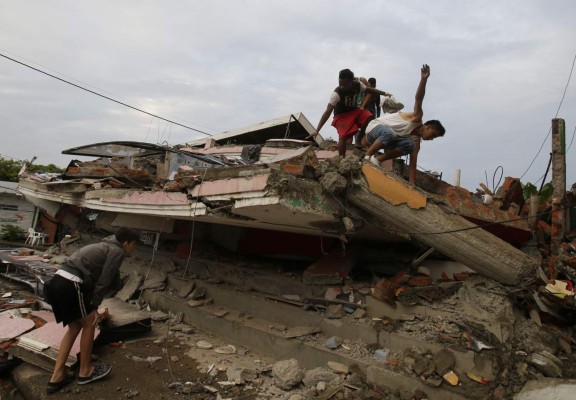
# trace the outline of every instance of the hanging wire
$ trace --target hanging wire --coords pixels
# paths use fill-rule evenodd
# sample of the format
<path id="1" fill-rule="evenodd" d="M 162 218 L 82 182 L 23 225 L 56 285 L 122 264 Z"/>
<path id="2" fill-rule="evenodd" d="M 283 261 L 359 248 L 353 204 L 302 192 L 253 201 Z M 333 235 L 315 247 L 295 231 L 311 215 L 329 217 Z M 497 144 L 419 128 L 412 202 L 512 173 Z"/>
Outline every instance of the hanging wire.
<path id="1" fill-rule="evenodd" d="M 171 123 L 170 122 L 168 135 L 167 142 L 171 141 L 170 140 L 171 134 L 173 124 Z"/>
<path id="2" fill-rule="evenodd" d="M 196 212 L 200 197 L 201 190 L 208 168 L 207 166 L 202 177 L 202 180 L 198 186 L 198 193 L 195 202 L 193 210 L 193 216 L 192 223 L 191 236 L 187 261 L 182 277 L 185 277 L 190 263 L 192 251 L 193 250 L 194 238 L 195 228 Z M 212 274 L 207 264 L 204 264 L 208 270 L 209 274 Z"/>
<path id="3" fill-rule="evenodd" d="M 160 228 L 160 229 L 156 234 L 155 240 L 154 244 L 152 248 L 152 254 L 149 265 L 144 278 L 144 283 L 147 280 L 155 260 L 156 254 L 158 250 L 159 239 L 162 231 L 163 231 L 164 225 L 166 218 L 162 218 L 162 222 Z M 144 290 L 141 290 L 137 300 L 137 304 L 141 298 L 143 291 Z"/>
<path id="4" fill-rule="evenodd" d="M 504 171 L 503 173 L 503 168 L 502 166 L 498 166 L 494 172 L 493 174 L 492 183 L 492 192 L 495 193 L 498 188 L 499 187 L 503 177 Z M 500 177 L 497 184 L 495 186 L 495 177 L 498 171 L 499 169 L 500 171 Z"/>
<path id="5" fill-rule="evenodd" d="M 576 133 L 576 124 L 575 127 L 573 131 L 572 137 L 571 138 L 570 143 L 567 149 L 566 150 L 567 153 L 570 149 L 574 140 Z"/>
<path id="6" fill-rule="evenodd" d="M 148 130 L 146 137 L 145 142 L 148 142 L 148 138 L 150 131 L 152 123 L 153 123 L 154 117 L 151 117 L 151 118 Z"/>
<path id="7" fill-rule="evenodd" d="M 555 114 L 556 119 L 563 103 L 571 78 L 576 60 L 576 53 L 575 53 L 567 82 L 565 86 L 564 91 L 562 97 Z M 520 180 L 525 176 L 532 166 L 543 148 L 546 142 L 552 131 L 552 127 L 551 126 L 538 151 L 523 174 L 521 175 Z"/>
<path id="8" fill-rule="evenodd" d="M 186 125 L 181 124 L 146 111 L 142 109 L 132 106 L 128 104 L 114 99 L 69 81 L 56 76 L 34 67 L 30 65 L 19 61 L 0 53 L 0 57 L 2 57 L 50 77 L 85 91 L 100 97 L 132 109 L 151 116 L 156 117 L 165 121 L 174 123 L 174 124 L 185 128 L 209 136 L 213 136 L 208 133 L 195 128 L 190 127 Z"/>

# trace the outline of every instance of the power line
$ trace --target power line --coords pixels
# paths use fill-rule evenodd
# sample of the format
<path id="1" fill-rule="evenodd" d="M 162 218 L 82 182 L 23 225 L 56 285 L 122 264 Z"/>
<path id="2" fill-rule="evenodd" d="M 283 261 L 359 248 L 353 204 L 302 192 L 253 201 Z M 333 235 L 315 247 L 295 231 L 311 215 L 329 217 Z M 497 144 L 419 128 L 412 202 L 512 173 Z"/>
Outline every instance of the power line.
<path id="1" fill-rule="evenodd" d="M 565 98 L 566 93 L 569 85 L 576 61 L 576 53 L 575 53 L 569 76 L 560 102 L 555 115 L 556 119 Z M 538 151 L 525 171 L 519 179 L 521 180 L 531 168 L 541 151 L 542 151 L 543 147 L 551 133 L 551 126 Z"/>
<path id="2" fill-rule="evenodd" d="M 0 53 L 0 57 L 1 56 L 9 60 L 36 71 L 55 79 L 88 92 L 116 103 L 132 109 L 157 118 L 174 124 L 185 128 L 209 136 L 213 136 L 206 132 L 176 122 L 138 108 L 99 93 L 51 74 L 34 67 L 25 63 L 19 61 Z"/>
<path id="3" fill-rule="evenodd" d="M 575 126 L 570 143 L 567 149 L 566 150 L 567 153 L 570 149 L 574 140 L 576 133 L 576 126 Z"/>

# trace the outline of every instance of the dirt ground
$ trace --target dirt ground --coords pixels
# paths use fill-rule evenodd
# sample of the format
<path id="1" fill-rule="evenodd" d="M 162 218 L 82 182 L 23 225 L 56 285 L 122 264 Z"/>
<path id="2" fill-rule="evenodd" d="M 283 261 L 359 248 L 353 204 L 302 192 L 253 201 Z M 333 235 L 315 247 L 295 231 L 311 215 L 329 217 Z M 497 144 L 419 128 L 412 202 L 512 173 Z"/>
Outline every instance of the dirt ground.
<path id="1" fill-rule="evenodd" d="M 228 382 L 227 372 L 228 368 L 243 368 L 260 372 L 275 361 L 254 354 L 243 348 L 234 348 L 234 354 L 220 354 L 215 350 L 230 345 L 219 339 L 198 331 L 186 324 L 169 324 L 164 321 L 154 321 L 151 332 L 128 341 L 94 347 L 95 363 L 103 362 L 112 365 L 112 372 L 104 379 L 85 385 L 78 385 L 73 382 L 57 393 L 49 397 L 53 399 L 72 399 L 79 400 L 136 398 L 140 400 L 155 399 L 187 398 L 200 399 L 215 399 L 218 394 L 224 399 L 255 399 L 256 386 L 261 386 L 263 378 L 237 386 L 229 386 L 218 384 L 218 382 Z M 10 372 L 0 373 L 0 400 L 9 399 L 19 400 L 23 398 L 18 394 L 10 376 Z M 11 291 L 19 296 L 33 295 L 25 286 L 0 278 L 1 292 Z M 212 344 L 212 349 L 203 349 L 196 346 L 200 340 Z M 36 383 L 44 388 L 49 380 L 50 372 L 46 371 L 45 380 Z"/>
<path id="2" fill-rule="evenodd" d="M 82 386 L 74 384 L 70 385 L 58 395 L 50 396 L 56 399 L 106 399 L 123 398 L 154 399 L 173 398 L 178 395 L 198 399 L 214 399 L 214 394 L 206 386 L 217 389 L 223 398 L 254 399 L 255 393 L 249 386 L 245 388 L 235 387 L 223 388 L 216 382 L 229 381 L 224 370 L 237 355 L 226 355 L 210 354 L 213 350 L 200 350 L 193 344 L 200 340 L 211 339 L 197 334 L 168 334 L 167 326 L 156 324 L 152 335 L 136 340 L 123 343 L 118 347 L 114 345 L 105 345 L 95 349 L 100 361 L 110 364 L 113 368 L 111 374 L 101 381 Z M 216 374 L 206 373 L 212 364 L 213 370 Z M 191 357 L 199 357 L 200 363 Z"/>
<path id="3" fill-rule="evenodd" d="M 96 363 L 102 362 L 112 365 L 112 372 L 101 380 L 85 385 L 79 385 L 73 382 L 49 398 L 54 399 L 92 400 L 97 399 L 122 399 L 133 398 L 141 400 L 182 398 L 205 399 L 215 399 L 218 393 L 222 398 L 245 399 L 255 399 L 256 391 L 250 382 L 236 386 L 227 386 L 217 382 L 228 382 L 226 370 L 232 365 L 237 366 L 256 367 L 260 364 L 264 367 L 263 361 L 255 359 L 254 355 L 246 353 L 241 349 L 235 354 L 218 354 L 213 349 L 228 345 L 203 334 L 174 332 L 169 330 L 168 325 L 160 323 L 155 325 L 151 334 L 134 340 L 99 346 L 94 349 Z M 200 349 L 195 345 L 199 340 L 209 341 L 214 347 L 210 349 Z M 46 372 L 46 378 L 42 385 L 48 382 L 50 373 Z"/>
<path id="4" fill-rule="evenodd" d="M 350 379 L 356 374 L 349 374 L 346 379 L 355 388 L 331 394 L 329 390 L 310 387 L 296 386 L 290 391 L 280 390 L 271 374 L 271 368 L 278 360 L 267 358 L 245 348 L 235 347 L 219 338 L 198 330 L 192 325 L 154 321 L 152 333 L 121 343 L 94 348 L 99 361 L 112 365 L 112 373 L 103 380 L 82 386 L 72 383 L 49 399 L 170 399 L 174 398 L 211 399 L 293 399 L 420 399 L 421 395 L 401 393 Z M 474 276 L 462 283 L 451 284 L 436 291 L 413 290 L 418 296 L 404 296 L 408 303 L 423 302 L 445 313 L 437 316 L 401 315 L 398 320 L 365 318 L 353 322 L 379 330 L 394 331 L 417 340 L 439 343 L 449 348 L 464 350 L 471 344 L 464 333 L 468 333 L 485 345 L 494 347 L 484 351 L 495 355 L 500 368 L 495 368 L 496 375 L 483 384 L 461 375 L 460 390 L 473 398 L 509 399 L 522 388 L 527 380 L 542 378 L 548 375 L 529 362 L 529 357 L 544 350 L 559 357 L 565 377 L 574 377 L 575 356 L 569 343 L 567 349 L 559 349 L 558 335 L 554 335 L 514 312 L 514 306 L 504 290 L 496 283 L 480 276 Z M 219 253 L 217 261 L 196 257 L 196 263 L 203 268 L 194 271 L 194 279 L 211 281 L 221 285 L 231 285 L 244 291 L 256 291 L 274 280 L 280 280 L 289 291 L 294 281 L 301 282 L 298 270 L 244 259 L 240 265 Z M 377 364 L 397 373 L 416 376 L 412 366 L 415 361 L 434 357 L 434 352 L 412 348 L 410 352 L 392 351 L 389 364 L 383 366 L 373 357 L 376 349 L 361 341 L 347 340 L 344 347 L 334 350 L 364 360 L 365 364 Z M 156 257 L 153 272 L 176 273 L 178 266 L 168 257 Z M 0 399 L 20 400 L 9 383 L 9 375 L 0 376 Z M 149 270 L 152 263 L 143 253 L 127 259 L 126 264 L 136 270 Z M 14 283 L 0 279 L 0 294 L 10 291 L 18 298 L 32 296 Z M 503 322 L 501 336 L 509 336 L 501 343 L 483 326 L 476 327 L 476 323 Z M 322 347 L 326 338 L 312 335 L 300 339 Z M 44 391 L 50 375 L 47 370 L 34 384 Z M 177 289 L 163 289 L 180 298 Z"/>

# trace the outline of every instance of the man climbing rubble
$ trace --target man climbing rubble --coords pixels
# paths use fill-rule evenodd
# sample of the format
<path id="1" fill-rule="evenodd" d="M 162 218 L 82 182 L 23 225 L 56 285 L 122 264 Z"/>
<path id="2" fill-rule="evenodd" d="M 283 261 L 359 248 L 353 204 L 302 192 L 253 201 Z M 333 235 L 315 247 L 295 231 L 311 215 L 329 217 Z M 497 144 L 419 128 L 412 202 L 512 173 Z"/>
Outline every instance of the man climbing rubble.
<path id="1" fill-rule="evenodd" d="M 445 129 L 438 120 L 432 120 L 422 123 L 423 113 L 422 105 L 425 94 L 427 81 L 430 75 L 430 67 L 426 64 L 421 67 L 421 78 L 416 92 L 413 112 L 398 112 L 384 115 L 369 122 L 361 139 L 362 145 L 369 147 L 364 158 L 378 165 L 383 161 L 393 159 L 410 153 L 409 176 L 409 182 L 415 183 L 417 160 L 421 140 L 432 140 L 445 134 Z M 377 153 L 384 148 L 384 154 Z"/>
<path id="2" fill-rule="evenodd" d="M 365 109 L 359 108 L 358 99 L 363 93 L 372 94 L 378 94 L 384 96 L 391 96 L 390 94 L 375 88 L 367 86 L 367 81 L 363 78 L 355 78 L 353 72 L 347 68 L 339 72 L 339 86 L 333 91 L 328 104 L 316 128 L 316 132 L 312 133 L 309 137 L 313 137 L 317 135 L 328 119 L 333 111 L 334 115 L 332 125 L 336 128 L 339 137 L 338 146 L 339 155 L 344 157 L 346 152 L 346 145 L 351 144 L 355 134 L 367 124 L 373 117 L 371 112 Z"/>

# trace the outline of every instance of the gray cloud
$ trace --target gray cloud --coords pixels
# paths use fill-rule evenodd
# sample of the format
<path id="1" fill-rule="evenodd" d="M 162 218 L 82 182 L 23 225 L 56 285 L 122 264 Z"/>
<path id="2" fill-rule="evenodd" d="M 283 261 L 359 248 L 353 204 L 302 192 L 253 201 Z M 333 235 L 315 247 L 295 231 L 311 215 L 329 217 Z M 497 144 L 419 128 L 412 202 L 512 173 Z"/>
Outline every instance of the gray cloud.
<path id="1" fill-rule="evenodd" d="M 378 77 L 379 87 L 396 95 L 410 107 L 423 62 L 433 67 L 424 106 L 426 118 L 440 119 L 448 129 L 445 137 L 425 144 L 418 162 L 425 168 L 443 172 L 445 180 L 452 181 L 455 169 L 462 169 L 463 186 L 473 190 L 501 165 L 505 176 L 522 176 L 545 139 L 565 88 L 576 47 L 576 33 L 571 17 L 576 14 L 576 3 L 570 0 L 548 1 L 420 1 L 404 2 L 374 1 L 362 3 L 334 0 L 277 2 L 264 0 L 171 2 L 143 1 L 23 1 L 4 3 L 0 19 L 0 52 L 132 105 L 212 134 L 300 111 L 315 125 L 325 108 L 340 69 L 350 68 L 359 75 Z M 59 154 L 63 149 L 99 141 L 122 140 L 180 143 L 202 135 L 120 106 L 34 72 L 5 59 L 0 59 L 0 115 L 3 121 L 1 154 L 27 160 L 37 154 L 39 162 L 66 165 L 71 157 Z M 558 116 L 566 118 L 568 144 L 576 124 L 576 95 L 572 81 Z M 547 139 L 537 160 L 522 180 L 535 182 L 544 174 L 551 146 Z M 572 160 L 576 153 L 574 144 L 568 153 L 568 184 L 576 181 Z M 325 125 L 322 135 L 335 138 L 335 129 Z"/>

